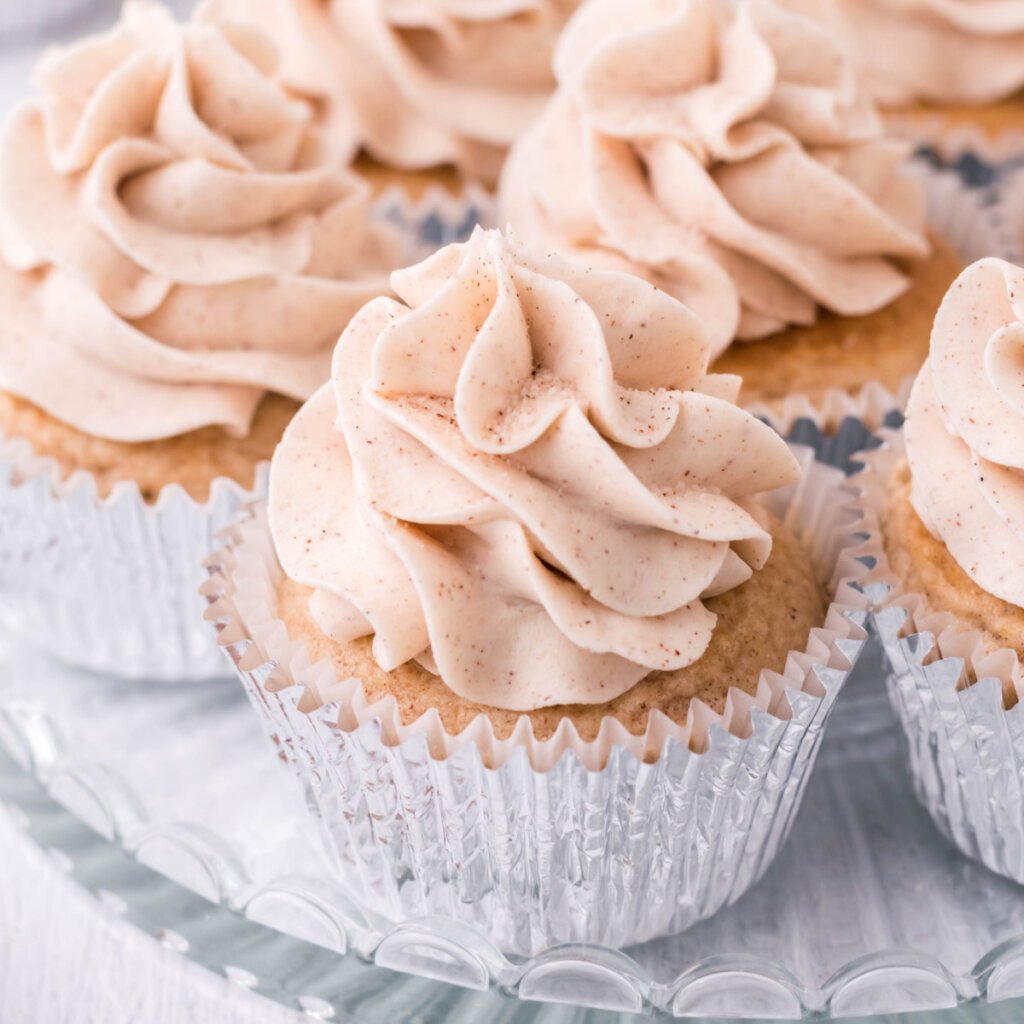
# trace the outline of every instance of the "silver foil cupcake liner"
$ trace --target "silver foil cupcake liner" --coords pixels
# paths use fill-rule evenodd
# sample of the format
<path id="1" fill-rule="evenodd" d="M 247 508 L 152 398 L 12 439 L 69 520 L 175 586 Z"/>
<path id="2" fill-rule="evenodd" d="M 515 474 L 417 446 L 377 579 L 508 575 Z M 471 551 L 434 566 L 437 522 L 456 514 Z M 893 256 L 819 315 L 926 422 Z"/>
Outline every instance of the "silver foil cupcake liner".
<path id="1" fill-rule="evenodd" d="M 483 714 L 456 737 L 445 732 L 436 714 L 403 726 L 392 698 L 367 706 L 359 680 L 337 680 L 329 664 L 311 665 L 303 641 L 291 638 L 275 612 L 280 573 L 260 502 L 225 533 L 226 546 L 209 560 L 208 611 L 277 752 L 296 773 L 327 838 L 340 884 L 357 904 L 391 925 L 434 916 L 474 926 L 509 953 L 534 954 L 559 943 L 586 942 L 618 948 L 679 931 L 737 899 L 764 871 L 787 839 L 834 700 L 863 644 L 861 594 L 845 580 L 821 627 L 811 631 L 806 650 L 791 652 L 782 675 L 764 671 L 755 697 L 731 691 L 722 716 L 696 701 L 682 726 L 655 712 L 646 736 L 635 737 L 607 718 L 596 741 L 584 742 L 567 721 L 550 740 L 534 740 L 526 718 L 508 740 L 497 740 Z M 776 509 L 802 535 L 824 582 L 830 582 L 848 535 L 838 471 L 814 463 L 810 450 L 799 450 L 808 471 L 802 484 L 779 496 Z"/>
<path id="2" fill-rule="evenodd" d="M 888 483 L 906 453 L 901 433 L 887 432 L 885 447 L 862 457 L 866 468 L 854 481 L 858 491 L 856 507 L 864 540 L 856 555 L 872 567 L 863 587 L 872 604 L 872 624 L 885 650 L 888 662 L 885 684 L 907 739 L 908 760 L 916 794 L 938 827 L 962 852 L 999 874 L 1024 884 L 1024 704 L 1015 701 L 1024 691 L 1024 681 L 1015 651 L 985 651 L 979 634 L 961 627 L 950 614 L 929 607 L 924 596 L 907 591 L 889 568 L 878 519 L 887 497 Z"/>
<path id="3" fill-rule="evenodd" d="M 118 484 L 107 498 L 99 498 L 94 477 L 81 471 L 62 481 L 54 461 L 34 457 L 27 442 L 0 439 L 0 624 L 58 659 L 96 672 L 159 681 L 198 680 L 229 674 L 229 667 L 201 621 L 202 603 L 197 591 L 204 577 L 201 562 L 212 551 L 214 535 L 232 520 L 242 502 L 256 495 L 226 479 L 215 480 L 208 501 L 199 504 L 177 485 L 164 488 L 155 503 L 147 505 L 136 485 Z"/>
<path id="4" fill-rule="evenodd" d="M 0 436 L 0 627 L 11 630 L 58 659 L 98 673 L 163 682 L 185 682 L 231 676 L 231 668 L 202 619 L 204 604 L 197 592 L 206 576 L 201 564 L 214 548 L 214 536 L 234 519 L 240 505 L 265 491 L 266 466 L 259 469 L 252 490 L 223 478 L 214 481 L 207 502 L 197 502 L 177 485 L 166 486 L 153 504 L 146 504 L 135 484 L 119 483 L 108 497 L 100 499 L 93 476 L 81 470 L 64 479 L 54 461 L 35 457 L 28 440 Z M 403 261 L 416 261 L 440 245 L 467 236 L 478 221 L 493 218 L 493 203 L 482 189 L 472 186 L 456 197 L 436 186 L 414 201 L 393 187 L 374 201 L 373 217 L 393 223 L 400 233 Z"/>
<path id="5" fill-rule="evenodd" d="M 952 247 L 966 265 L 986 256 L 996 256 L 1017 263 L 1022 262 L 1021 244 L 1024 233 L 1016 230 L 1002 190 L 998 186 L 1003 180 L 1004 168 L 985 164 L 984 187 L 969 187 L 963 177 L 951 170 L 936 169 L 921 158 L 910 165 L 924 183 L 928 209 L 928 226 L 933 235 Z M 894 412 L 899 413 L 905 408 L 913 381 L 912 374 L 894 391 L 879 381 L 870 381 L 854 393 L 833 387 L 814 397 L 797 393 L 776 401 L 751 403 L 746 407 L 754 414 L 770 420 L 785 434 L 800 420 L 809 420 L 826 430 L 833 430 L 846 419 L 857 419 L 873 430 L 880 428 Z M 979 157 L 974 161 L 980 167 L 984 161 Z"/>

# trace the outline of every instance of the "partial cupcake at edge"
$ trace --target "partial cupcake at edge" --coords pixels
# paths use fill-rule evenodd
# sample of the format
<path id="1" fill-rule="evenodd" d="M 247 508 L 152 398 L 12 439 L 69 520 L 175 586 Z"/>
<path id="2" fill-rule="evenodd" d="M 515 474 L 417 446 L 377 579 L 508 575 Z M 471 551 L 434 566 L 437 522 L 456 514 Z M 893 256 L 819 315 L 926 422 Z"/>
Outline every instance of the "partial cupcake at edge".
<path id="1" fill-rule="evenodd" d="M 743 402 L 777 407 L 795 393 L 818 405 L 832 389 L 857 396 L 868 384 L 881 384 L 898 401 L 926 356 L 932 313 L 965 260 L 993 251 L 991 242 L 944 236 L 928 227 L 926 183 L 921 169 L 909 167 L 910 145 L 890 137 L 842 42 L 793 0 L 716 4 L 706 0 L 621 5 L 613 0 L 593 0 L 573 18 L 559 42 L 554 64 L 560 87 L 540 118 L 513 148 L 502 177 L 500 216 L 529 244 L 638 274 L 685 302 L 703 318 L 710 331 L 714 369 L 744 377 Z M 974 231 L 983 217 L 972 208 L 964 219 Z M 970 202 L 955 193 L 941 207 Z"/>
<path id="2" fill-rule="evenodd" d="M 867 89 L 884 109 L 891 130 L 918 140 L 929 141 L 950 155 L 975 146 L 994 156 L 1005 157 L 1024 149 L 1024 6 L 1016 0 L 990 0 L 984 3 L 960 0 L 807 0 L 807 9 L 839 33 L 856 60 Z"/>
<path id="3" fill-rule="evenodd" d="M 558 36 L 581 0 L 475 0 L 471 3 L 430 0 L 367 2 L 363 0 L 215 0 L 220 8 L 257 20 L 280 42 L 285 55 L 284 78 L 288 85 L 313 103 L 329 135 L 346 159 L 357 159 L 357 168 L 378 191 L 393 185 L 415 198 L 435 184 L 457 193 L 472 181 L 493 188 L 507 150 L 541 110 L 555 85 L 550 63 Z"/>
<path id="4" fill-rule="evenodd" d="M 536 950 L 553 941 L 633 942 L 685 926 L 737 897 L 765 867 L 782 839 L 847 662 L 837 641 L 858 635 L 839 605 L 828 606 L 825 589 L 842 535 L 834 472 L 797 456 L 773 430 L 737 406 L 738 378 L 707 372 L 711 346 L 700 320 L 678 301 L 631 274 L 586 268 L 528 250 L 513 237 L 478 229 L 473 237 L 391 277 L 398 299 L 375 299 L 352 320 L 335 351 L 332 379 L 300 409 L 273 458 L 267 523 L 259 508 L 211 561 L 210 612 L 271 732 L 306 777 L 343 859 L 380 883 L 357 897 L 392 918 L 436 911 L 474 920 L 511 946 Z M 438 774 L 529 763 L 541 785 L 560 786 L 567 750 L 591 779 L 589 794 L 570 784 L 566 807 L 656 761 L 668 798 L 701 806 L 693 787 L 714 786 L 737 820 L 729 853 L 712 851 L 681 823 L 672 844 L 656 839 L 658 808 L 637 809 L 633 835 L 652 829 L 633 853 L 638 890 L 579 893 L 580 909 L 559 919 L 554 911 L 570 883 L 542 850 L 476 899 L 470 890 L 482 879 L 458 865 L 456 833 L 479 826 L 445 803 L 446 783 L 416 790 L 450 835 L 433 853 L 401 812 L 377 821 L 367 802 L 401 806 L 401 772 L 385 766 L 424 745 Z M 523 821 L 504 821 L 505 808 L 480 795 L 497 836 L 466 837 L 467 843 L 532 845 Z M 729 793 L 724 766 L 750 757 L 764 785 Z M 580 850 L 611 880 L 623 866 L 622 850 Z M 521 872 L 540 872 L 540 888 L 518 906 L 511 896 Z M 710 745 L 719 753 L 688 774 L 679 760 Z M 654 876 L 666 889 L 642 912 L 636 908 Z M 627 775 L 595 771 L 625 757 Z M 500 865 L 508 853 L 494 849 L 477 862 Z M 358 776 L 358 764 L 375 765 L 376 782 Z M 400 862 L 408 849 L 419 868 Z"/>
<path id="5" fill-rule="evenodd" d="M 62 573 L 89 569 L 60 563 L 91 536 L 98 580 L 147 533 L 122 520 L 119 528 L 103 527 L 96 503 L 143 504 L 155 509 L 169 486 L 186 492 L 195 531 L 209 519 L 225 480 L 240 494 L 256 488 L 258 465 L 268 459 L 294 409 L 325 379 L 336 337 L 363 302 L 388 291 L 387 273 L 398 263 L 400 248 L 392 231 L 370 221 L 369 188 L 338 161 L 312 122 L 312 110 L 280 85 L 274 47 L 260 31 L 201 6 L 190 21 L 180 25 L 158 4 L 132 3 L 115 29 L 47 54 L 36 71 L 37 94 L 10 114 L 0 139 L 0 428 L 4 441 L 9 546 L 4 555 L 12 615 L 32 617 L 31 632 L 46 634 L 46 615 L 75 617 L 65 602 L 92 602 L 91 591 L 76 599 L 77 584 L 53 586 Z M 139 567 L 156 593 L 176 588 L 159 564 Z M 40 460 L 50 460 L 46 493 L 16 485 L 41 474 Z M 111 633 L 131 628 L 112 614 L 105 626 Z M 93 501 L 75 505 L 88 477 Z M 199 583 L 192 566 L 170 573 Z M 160 558 L 177 558 L 167 537 Z M 116 587 L 147 588 L 145 578 Z M 182 550 L 181 558 L 202 557 L 202 551 Z"/>
<path id="6" fill-rule="evenodd" d="M 915 383 L 902 433 L 889 433 L 884 449 L 862 456 L 868 468 L 855 480 L 866 542 L 861 554 L 877 563 L 867 588 L 876 604 L 876 621 L 892 663 L 888 689 L 907 732 L 917 792 L 939 825 L 964 851 L 998 872 L 1024 883 L 1024 848 L 1018 838 L 1024 801 L 1017 779 L 1024 765 L 1024 739 L 1020 699 L 1024 689 L 1021 667 L 1024 646 L 1024 269 L 997 259 L 985 259 L 965 270 L 946 296 L 936 316 L 929 359 Z"/>

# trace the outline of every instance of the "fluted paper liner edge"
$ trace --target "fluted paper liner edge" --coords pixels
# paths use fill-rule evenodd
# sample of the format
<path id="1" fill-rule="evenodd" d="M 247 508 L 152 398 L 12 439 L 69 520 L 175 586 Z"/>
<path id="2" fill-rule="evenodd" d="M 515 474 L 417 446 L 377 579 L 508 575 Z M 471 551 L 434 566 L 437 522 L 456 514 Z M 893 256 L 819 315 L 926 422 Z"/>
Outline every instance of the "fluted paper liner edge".
<path id="1" fill-rule="evenodd" d="M 136 482 L 118 482 L 105 497 L 100 495 L 94 474 L 80 470 L 64 475 L 55 459 L 36 455 L 27 439 L 0 437 L 0 512 L 4 520 L 0 558 L 5 576 L 3 620 L 11 629 L 65 661 L 93 671 L 170 682 L 229 675 L 229 667 L 201 628 L 202 605 L 193 598 L 203 574 L 195 569 L 212 548 L 214 535 L 233 519 L 239 506 L 263 490 L 267 466 L 258 469 L 250 489 L 224 477 L 213 480 L 207 499 L 200 502 L 175 483 L 162 488 L 154 503 L 146 502 Z"/>

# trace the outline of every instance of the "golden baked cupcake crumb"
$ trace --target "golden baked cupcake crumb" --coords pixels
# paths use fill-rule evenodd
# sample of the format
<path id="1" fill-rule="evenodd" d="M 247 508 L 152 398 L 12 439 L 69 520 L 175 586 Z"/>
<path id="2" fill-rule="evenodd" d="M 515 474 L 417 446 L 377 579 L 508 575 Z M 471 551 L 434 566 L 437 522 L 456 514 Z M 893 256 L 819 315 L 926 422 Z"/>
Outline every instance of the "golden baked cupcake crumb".
<path id="1" fill-rule="evenodd" d="M 908 463 L 904 460 L 895 471 L 889 485 L 889 505 L 879 514 L 884 546 L 891 570 L 896 574 L 907 591 L 922 595 L 931 609 L 950 613 L 962 629 L 980 631 L 986 650 L 1014 649 L 1024 661 L 1024 609 L 996 597 L 982 588 L 967 575 L 941 540 L 932 535 L 921 520 L 911 502 L 911 477 Z"/>
<path id="2" fill-rule="evenodd" d="M 762 341 L 733 344 L 712 366 L 716 372 L 737 374 L 743 378 L 742 401 L 778 404 L 790 394 L 804 395 L 813 403 L 818 403 L 829 389 L 836 388 L 855 394 L 871 381 L 879 381 L 894 394 L 919 370 L 927 357 L 934 310 L 963 267 L 963 262 L 945 242 L 935 239 L 931 257 L 908 266 L 909 287 L 900 297 L 877 311 L 858 317 L 845 317 L 822 310 L 816 323 L 808 326 L 793 327 Z"/>
<path id="3" fill-rule="evenodd" d="M 206 501 L 215 478 L 227 477 L 246 489 L 252 489 L 258 465 L 269 460 L 280 437 L 299 405 L 295 400 L 272 394 L 265 395 L 257 409 L 247 435 L 236 438 L 220 427 L 207 427 L 159 440 L 143 442 L 119 442 L 93 436 L 72 427 L 21 398 L 0 392 L 0 435 L 30 438 L 34 455 L 54 459 L 65 478 L 78 469 L 94 475 L 98 495 L 105 498 L 118 482 L 136 482 L 146 503 L 154 502 L 166 484 L 176 483 L 198 502 Z"/>
<path id="4" fill-rule="evenodd" d="M 448 164 L 425 170 L 404 170 L 388 167 L 364 153 L 359 156 L 352 167 L 372 188 L 374 195 L 378 196 L 393 187 L 397 187 L 414 202 L 420 200 L 435 188 L 439 188 L 454 196 L 459 195 L 466 186 L 466 181 L 455 166 Z"/>
<path id="5" fill-rule="evenodd" d="M 1017 92 L 1012 95 L 990 103 L 978 105 L 959 104 L 936 106 L 921 103 L 889 109 L 885 113 L 887 128 L 895 134 L 933 141 L 939 150 L 944 150 L 944 141 L 970 137 L 961 135 L 964 131 L 979 133 L 983 140 L 996 144 L 1002 139 L 1011 138 L 1024 132 L 1024 92 Z"/>
<path id="6" fill-rule="evenodd" d="M 700 699 L 717 713 L 722 713 L 730 687 L 753 695 L 763 668 L 781 673 L 789 652 L 803 648 L 810 630 L 823 621 L 824 599 L 805 547 L 782 523 L 772 524 L 773 552 L 764 568 L 741 586 L 704 602 L 719 618 L 707 650 L 697 662 L 672 672 L 654 671 L 612 702 L 592 705 L 561 705 L 521 712 L 491 707 L 460 698 L 437 676 L 412 661 L 386 672 L 374 660 L 368 636 L 341 644 L 324 634 L 310 615 L 308 606 L 313 590 L 284 577 L 279 588 L 278 614 L 292 637 L 303 637 L 311 662 L 327 659 L 341 678 L 360 678 L 368 701 L 373 702 L 391 695 L 396 700 L 402 723 L 409 724 L 431 709 L 436 709 L 446 730 L 453 735 L 466 728 L 478 714 L 487 715 L 499 740 L 508 737 L 521 716 L 529 717 L 536 739 L 549 739 L 564 718 L 570 717 L 584 740 L 596 739 L 603 717 L 612 716 L 634 735 L 643 735 L 651 711 L 657 709 L 677 723 L 685 723 L 691 700 Z"/>

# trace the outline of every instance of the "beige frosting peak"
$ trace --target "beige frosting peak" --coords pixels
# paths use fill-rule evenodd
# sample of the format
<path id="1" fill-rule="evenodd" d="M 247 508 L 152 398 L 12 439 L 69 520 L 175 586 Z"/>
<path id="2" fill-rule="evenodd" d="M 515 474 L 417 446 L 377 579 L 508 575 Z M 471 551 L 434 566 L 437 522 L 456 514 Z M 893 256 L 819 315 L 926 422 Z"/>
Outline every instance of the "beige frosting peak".
<path id="1" fill-rule="evenodd" d="M 840 42 L 798 11 L 807 4 L 796 0 L 590 0 L 569 23 L 555 58 L 560 88 L 542 116 L 511 153 L 502 180 L 503 217 L 525 240 L 639 274 L 688 304 L 708 325 L 716 355 L 735 338 L 754 339 L 815 319 L 819 305 L 845 315 L 864 314 L 886 305 L 907 287 L 907 279 L 895 260 L 926 255 L 924 195 L 919 183 L 903 173 L 906 146 L 883 137 L 881 119 L 861 89 Z"/>
<path id="2" fill-rule="evenodd" d="M 558 258 L 533 256 L 511 237 L 478 230 L 469 242 L 448 247 L 391 279 L 401 301 L 378 298 L 353 319 L 336 348 L 332 382 L 302 407 L 271 463 L 270 525 L 286 574 L 315 589 L 310 608 L 324 632 L 342 642 L 372 634 L 374 657 L 386 671 L 415 658 L 465 699 L 510 709 L 611 701 L 653 670 L 679 669 L 701 657 L 716 621 L 701 600 L 740 585 L 766 563 L 772 542 L 757 495 L 795 480 L 798 465 L 779 435 L 735 405 L 739 379 L 706 374 L 710 348 L 699 320 L 675 300 L 630 274 L 578 268 Z"/>
<path id="3" fill-rule="evenodd" d="M 972 265 L 954 283 L 937 312 L 929 357 L 916 382 L 907 411 L 906 442 L 912 477 L 912 501 L 923 522 L 945 545 L 966 574 L 988 593 L 1018 606 L 1024 606 L 1024 269 L 990 257 Z"/>
<path id="4" fill-rule="evenodd" d="M 1024 4 L 1019 0 L 827 0 L 829 14 L 861 65 L 866 84 L 881 104 L 903 105 L 918 101 L 946 104 L 995 102 L 1024 87 Z"/>
<path id="5" fill-rule="evenodd" d="M 540 111 L 555 84 L 550 64 L 557 36 L 580 0 L 217 0 L 222 7 L 251 12 L 274 27 L 275 37 L 283 39 L 287 80 L 298 89 L 323 101 L 333 136 L 350 157 L 360 146 L 384 163 L 409 170 L 453 163 L 470 176 L 495 181 L 506 149 Z"/>
<path id="6" fill-rule="evenodd" d="M 214 424 L 244 434 L 260 398 L 270 390 L 303 400 L 327 377 L 333 344 L 353 313 L 370 298 L 387 291 L 387 273 L 397 259 L 392 233 L 369 223 L 369 189 L 328 155 L 305 104 L 289 95 L 274 78 L 275 51 L 265 36 L 241 23 L 217 19 L 204 7 L 184 26 L 155 4 L 131 3 L 115 29 L 47 55 L 36 72 L 39 94 L 10 116 L 0 141 L 0 295 L 5 321 L 0 337 L 0 388 L 22 396 L 85 433 L 121 441 L 147 441 Z"/>

